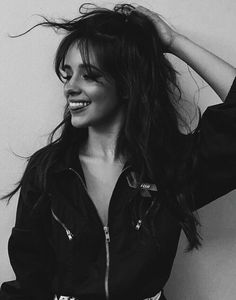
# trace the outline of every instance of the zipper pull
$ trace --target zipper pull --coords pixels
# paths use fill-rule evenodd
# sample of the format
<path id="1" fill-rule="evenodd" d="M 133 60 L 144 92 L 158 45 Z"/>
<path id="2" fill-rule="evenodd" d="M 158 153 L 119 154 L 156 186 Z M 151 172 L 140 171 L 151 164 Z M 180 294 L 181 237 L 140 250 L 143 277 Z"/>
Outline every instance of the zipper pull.
<path id="1" fill-rule="evenodd" d="M 139 230 L 142 224 L 142 220 L 140 219 L 139 219 L 135 227 L 136 230 Z"/>
<path id="2" fill-rule="evenodd" d="M 63 227 L 66 232 L 68 239 L 71 240 L 73 239 L 73 234 L 66 226 L 56 215 L 52 209 L 51 208 L 51 212 L 54 219 Z"/>
<path id="3" fill-rule="evenodd" d="M 67 230 L 66 228 L 66 233 L 68 237 L 69 240 L 72 240 L 73 239 L 73 235 L 68 228 Z"/>
<path id="4" fill-rule="evenodd" d="M 136 230 L 139 230 L 142 224 L 143 220 L 148 214 L 154 203 L 154 200 L 153 200 L 150 205 L 148 209 L 146 211 L 144 215 L 143 219 L 139 219 L 135 227 Z"/>
<path id="5" fill-rule="evenodd" d="M 110 240 L 109 227 L 105 226 L 104 227 L 105 236 L 106 242 L 108 242 L 109 244 Z"/>

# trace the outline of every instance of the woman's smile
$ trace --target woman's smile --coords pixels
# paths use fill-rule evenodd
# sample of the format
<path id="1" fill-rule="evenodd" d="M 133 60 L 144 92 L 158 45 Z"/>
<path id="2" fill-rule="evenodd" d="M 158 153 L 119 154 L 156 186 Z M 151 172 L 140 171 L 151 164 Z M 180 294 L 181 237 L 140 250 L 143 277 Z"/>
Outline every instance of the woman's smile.
<path id="1" fill-rule="evenodd" d="M 71 112 L 72 113 L 77 112 L 78 110 L 78 112 L 86 108 L 91 104 L 91 101 L 81 100 L 69 100 L 69 108 Z"/>

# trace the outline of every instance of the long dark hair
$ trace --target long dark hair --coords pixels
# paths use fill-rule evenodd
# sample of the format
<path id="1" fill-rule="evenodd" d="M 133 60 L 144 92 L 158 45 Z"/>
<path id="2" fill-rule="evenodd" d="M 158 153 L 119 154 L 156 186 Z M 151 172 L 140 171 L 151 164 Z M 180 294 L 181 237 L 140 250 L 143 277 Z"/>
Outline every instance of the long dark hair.
<path id="1" fill-rule="evenodd" d="M 77 42 L 83 60 L 89 71 L 89 48 L 92 47 L 98 64 L 101 70 L 113 78 L 117 86 L 122 103 L 126 106 L 125 113 L 125 120 L 119 133 L 116 148 L 116 156 L 123 155 L 130 161 L 139 175 L 138 182 L 142 183 L 144 178 L 157 182 L 164 194 L 164 205 L 168 206 L 177 218 L 189 241 L 188 249 L 198 248 L 200 244 L 200 237 L 197 230 L 198 220 L 193 213 L 194 199 L 192 192 L 193 185 L 195 158 L 195 148 L 194 139 L 189 138 L 187 143 L 179 129 L 180 121 L 187 129 L 190 138 L 193 133 L 184 118 L 177 109 L 181 96 L 181 92 L 178 86 L 176 72 L 165 55 L 165 48 L 152 21 L 145 15 L 136 11 L 132 5 L 126 4 L 117 4 L 113 10 L 85 5 L 80 6 L 80 16 L 71 20 L 52 21 L 46 18 L 34 27 L 41 25 L 51 27 L 57 30 L 63 30 L 67 33 L 59 45 L 55 58 L 55 71 L 60 80 L 64 83 L 63 66 L 65 57 L 70 46 Z M 48 145 L 41 149 L 31 156 L 30 160 L 21 180 L 15 189 L 3 198 L 11 198 L 21 187 L 23 182 L 32 169 L 36 168 L 38 176 L 38 183 L 42 191 L 46 190 L 47 176 L 48 172 L 59 160 L 68 148 L 78 147 L 79 143 L 87 137 L 87 128 L 76 129 L 72 126 L 70 114 L 66 104 L 63 120 L 53 131 L 50 136 Z M 54 138 L 59 129 L 60 131 L 59 137 Z"/>

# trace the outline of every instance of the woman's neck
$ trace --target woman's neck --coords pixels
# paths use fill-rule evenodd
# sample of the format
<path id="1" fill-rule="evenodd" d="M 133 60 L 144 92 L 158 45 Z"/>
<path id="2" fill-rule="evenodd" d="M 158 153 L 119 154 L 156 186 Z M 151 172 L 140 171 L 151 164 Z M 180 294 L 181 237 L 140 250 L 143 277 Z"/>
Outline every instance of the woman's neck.
<path id="1" fill-rule="evenodd" d="M 80 154 L 87 157 L 94 158 L 107 162 L 111 163 L 117 161 L 116 154 L 116 146 L 118 135 L 123 121 L 123 117 L 121 114 L 118 119 L 114 122 L 108 126 L 96 126 L 92 127 L 92 126 L 88 127 L 88 137 L 84 144 L 80 150 Z"/>

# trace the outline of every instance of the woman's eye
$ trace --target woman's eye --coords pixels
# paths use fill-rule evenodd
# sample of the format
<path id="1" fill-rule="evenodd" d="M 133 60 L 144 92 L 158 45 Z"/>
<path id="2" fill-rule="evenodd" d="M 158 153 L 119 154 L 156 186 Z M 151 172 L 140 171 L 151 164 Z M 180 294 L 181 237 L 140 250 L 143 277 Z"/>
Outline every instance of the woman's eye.
<path id="1" fill-rule="evenodd" d="M 82 73 L 81 78 L 85 79 L 86 80 L 91 78 L 86 74 L 83 74 Z"/>
<path id="2" fill-rule="evenodd" d="M 80 78 L 81 76 L 82 80 L 89 81 L 98 81 L 98 78 L 101 77 L 100 75 L 91 73 L 92 74 L 88 73 L 82 73 L 81 75 L 80 73 Z M 65 81 L 66 82 L 70 81 L 70 80 L 72 77 L 72 75 L 70 74 L 63 74 L 62 76 Z"/>
<path id="3" fill-rule="evenodd" d="M 83 74 L 81 74 L 81 76 L 84 80 L 89 81 L 98 81 L 96 80 L 100 77 L 98 75 L 85 73 Z"/>

